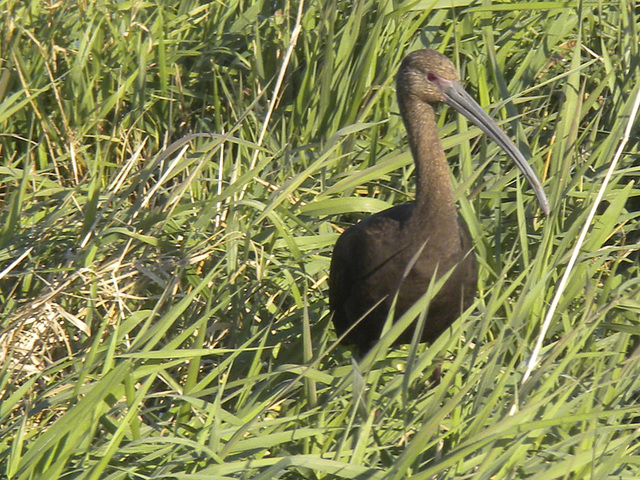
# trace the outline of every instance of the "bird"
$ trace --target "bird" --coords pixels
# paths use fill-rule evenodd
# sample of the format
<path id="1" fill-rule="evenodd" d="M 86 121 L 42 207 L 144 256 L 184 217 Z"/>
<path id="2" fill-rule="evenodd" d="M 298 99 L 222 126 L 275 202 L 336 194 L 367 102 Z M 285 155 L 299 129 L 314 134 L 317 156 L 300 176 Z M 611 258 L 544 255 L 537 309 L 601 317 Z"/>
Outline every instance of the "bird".
<path id="1" fill-rule="evenodd" d="M 508 137 L 462 87 L 455 66 L 446 56 L 433 49 L 421 49 L 407 54 L 402 61 L 396 77 L 397 104 L 406 129 L 415 167 L 416 194 L 413 202 L 397 205 L 363 219 L 343 232 L 336 242 L 331 259 L 329 281 L 329 305 L 335 330 L 343 344 L 355 346 L 361 354 L 368 352 L 378 341 L 392 306 L 394 322 L 413 305 L 428 289 L 431 282 L 450 272 L 450 276 L 430 302 L 419 342 L 432 342 L 448 328 L 473 301 L 477 288 L 477 266 L 469 230 L 457 213 L 448 164 L 437 129 L 435 107 L 439 103 L 447 104 L 466 117 L 502 148 L 518 166 L 531 186 L 545 215 L 549 215 L 550 207 L 540 181 L 523 155 Z M 415 322 L 395 340 L 394 345 L 410 343 L 415 329 Z"/>

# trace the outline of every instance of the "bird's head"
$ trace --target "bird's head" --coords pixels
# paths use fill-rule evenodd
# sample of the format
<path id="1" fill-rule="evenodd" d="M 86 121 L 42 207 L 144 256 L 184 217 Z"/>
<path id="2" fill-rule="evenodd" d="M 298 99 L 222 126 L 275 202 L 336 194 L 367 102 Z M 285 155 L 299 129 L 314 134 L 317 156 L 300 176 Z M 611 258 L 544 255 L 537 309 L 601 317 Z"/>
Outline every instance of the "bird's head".
<path id="1" fill-rule="evenodd" d="M 453 84 L 459 84 L 459 78 L 456 68 L 450 60 L 437 51 L 429 49 L 422 49 L 410 53 L 404 58 L 397 75 L 397 92 L 399 103 L 410 96 L 430 104 L 447 101 L 445 93 Z"/>

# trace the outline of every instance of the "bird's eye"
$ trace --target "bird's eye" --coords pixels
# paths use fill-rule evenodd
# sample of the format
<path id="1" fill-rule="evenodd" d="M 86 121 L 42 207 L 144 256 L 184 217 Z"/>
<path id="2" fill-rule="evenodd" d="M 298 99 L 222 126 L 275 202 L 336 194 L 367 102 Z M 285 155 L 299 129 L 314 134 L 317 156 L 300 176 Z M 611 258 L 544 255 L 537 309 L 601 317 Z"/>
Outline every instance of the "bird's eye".
<path id="1" fill-rule="evenodd" d="M 438 76 L 434 73 L 430 72 L 427 75 L 427 79 L 431 82 L 435 82 L 438 80 Z"/>

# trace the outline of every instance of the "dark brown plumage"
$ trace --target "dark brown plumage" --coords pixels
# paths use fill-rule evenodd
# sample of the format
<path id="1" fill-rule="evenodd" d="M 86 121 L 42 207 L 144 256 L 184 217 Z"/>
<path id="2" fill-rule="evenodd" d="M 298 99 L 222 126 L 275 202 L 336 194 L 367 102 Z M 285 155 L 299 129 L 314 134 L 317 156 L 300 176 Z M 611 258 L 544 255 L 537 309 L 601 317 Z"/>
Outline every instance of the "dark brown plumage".
<path id="1" fill-rule="evenodd" d="M 482 109 L 461 87 L 455 67 L 445 56 L 433 50 L 418 50 L 404 57 L 397 76 L 397 97 L 415 164 L 416 186 L 415 202 L 399 205 L 366 218 L 348 229 L 338 238 L 332 257 L 329 284 L 330 307 L 336 332 L 341 335 L 362 317 L 367 314 L 345 337 L 344 344 L 355 344 L 362 354 L 370 349 L 379 337 L 396 293 L 395 319 L 399 317 L 426 292 L 435 271 L 440 276 L 454 269 L 450 277 L 430 303 L 421 341 L 434 341 L 470 304 L 476 292 L 477 267 L 468 230 L 457 214 L 451 184 L 448 164 L 438 135 L 433 105 L 440 102 L 448 104 L 466 116 L 505 150 L 521 169 L 534 189 L 545 214 L 549 212 L 548 202 L 537 177 L 517 148 Z M 414 331 L 411 327 L 403 333 L 396 343 L 410 343 Z M 415 264 L 404 278 L 406 267 L 414 257 Z"/>

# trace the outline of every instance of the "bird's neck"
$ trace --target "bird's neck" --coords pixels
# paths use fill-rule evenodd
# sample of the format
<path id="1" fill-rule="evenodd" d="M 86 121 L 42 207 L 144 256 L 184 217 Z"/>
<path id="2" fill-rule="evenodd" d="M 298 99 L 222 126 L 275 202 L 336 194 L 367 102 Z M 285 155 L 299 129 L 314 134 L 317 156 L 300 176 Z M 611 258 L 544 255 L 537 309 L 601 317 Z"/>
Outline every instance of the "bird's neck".
<path id="1" fill-rule="evenodd" d="M 433 109 L 429 104 L 415 100 L 402 106 L 405 123 L 416 170 L 416 220 L 420 219 L 431 222 L 453 223 L 452 228 L 457 228 L 457 215 L 451 182 L 449 168 L 437 130 L 436 117 Z"/>

